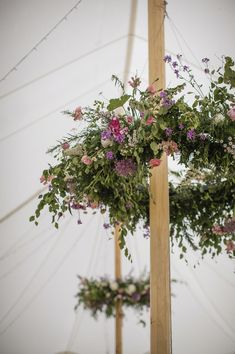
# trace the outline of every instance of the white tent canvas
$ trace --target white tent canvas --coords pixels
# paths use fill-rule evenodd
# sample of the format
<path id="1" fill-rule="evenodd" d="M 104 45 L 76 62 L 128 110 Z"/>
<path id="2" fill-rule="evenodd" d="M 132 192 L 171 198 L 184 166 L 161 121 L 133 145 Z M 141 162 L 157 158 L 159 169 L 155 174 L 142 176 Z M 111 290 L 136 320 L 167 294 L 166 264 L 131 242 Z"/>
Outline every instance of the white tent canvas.
<path id="1" fill-rule="evenodd" d="M 0 84 L 0 104 L 1 120 L 0 141 L 1 151 L 0 222 L 1 261 L 0 330 L 0 354 L 53 354 L 63 351 L 90 354 L 114 353 L 114 321 L 100 316 L 97 322 L 82 308 L 75 312 L 77 285 L 77 275 L 89 276 L 114 275 L 113 244 L 110 232 L 106 233 L 102 226 L 105 219 L 99 215 L 83 215 L 81 225 L 77 225 L 76 215 L 64 219 L 58 232 L 51 226 L 49 214 L 43 213 L 39 226 L 35 226 L 27 221 L 37 205 L 36 193 L 43 187 L 38 183 L 42 171 L 52 159 L 45 151 L 74 127 L 74 122 L 62 115 L 61 111 L 91 104 L 102 91 L 102 97 L 108 98 L 118 94 L 110 79 L 113 73 L 124 79 L 138 73 L 146 86 L 148 81 L 147 24 L 147 1 L 82 0 L 70 14 L 77 1 L 52 1 L 1 0 L 0 5 L 0 28 L 1 56 L 0 79 L 6 77 Z M 172 311 L 173 354 L 235 354 L 234 260 L 229 260 L 226 253 L 214 260 L 207 258 L 202 261 L 199 253 L 188 252 L 188 264 L 179 259 L 179 251 L 174 247 L 171 258 L 171 277 L 183 281 L 173 286 Z M 235 57 L 234 40 L 235 26 L 234 22 L 235 2 L 231 0 L 178 1 L 168 0 L 165 24 L 166 53 L 181 53 L 200 80 L 207 82 L 200 65 L 201 58 L 208 56 L 216 67 L 222 54 Z M 144 328 L 138 324 L 138 316 L 130 309 L 124 314 L 124 354 L 143 354 L 149 352 L 149 324 Z M 138 230 L 135 237 L 128 237 L 128 244 L 133 256 L 132 264 L 123 257 L 123 275 L 132 271 L 137 277 L 144 269 L 149 270 L 149 243 Z M 167 84 L 173 85 L 176 80 L 167 67 Z M 143 317 L 148 322 L 149 313 L 144 313 Z"/>

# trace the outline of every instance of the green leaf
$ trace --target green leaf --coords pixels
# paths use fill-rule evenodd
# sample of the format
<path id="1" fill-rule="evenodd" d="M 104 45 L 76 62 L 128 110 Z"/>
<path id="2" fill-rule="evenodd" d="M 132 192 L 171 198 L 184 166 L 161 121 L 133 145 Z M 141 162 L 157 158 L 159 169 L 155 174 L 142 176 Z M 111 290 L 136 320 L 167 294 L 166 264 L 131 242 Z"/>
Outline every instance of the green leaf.
<path id="1" fill-rule="evenodd" d="M 35 220 L 35 216 L 30 216 L 29 221 L 31 222 Z"/>
<path id="2" fill-rule="evenodd" d="M 121 98 L 114 99 L 110 99 L 109 104 L 107 107 L 108 110 L 111 111 L 112 111 L 117 108 L 120 107 L 124 106 L 124 104 L 128 101 L 131 96 L 126 94 L 120 97 Z"/>

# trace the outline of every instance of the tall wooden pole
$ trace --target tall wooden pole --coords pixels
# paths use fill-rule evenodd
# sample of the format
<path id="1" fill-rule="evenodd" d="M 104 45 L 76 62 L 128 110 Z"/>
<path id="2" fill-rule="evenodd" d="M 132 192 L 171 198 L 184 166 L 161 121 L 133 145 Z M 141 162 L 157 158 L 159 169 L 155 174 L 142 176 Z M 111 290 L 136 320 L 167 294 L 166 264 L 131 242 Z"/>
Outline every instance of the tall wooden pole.
<path id="1" fill-rule="evenodd" d="M 151 322 L 151 354 L 171 354 L 171 317 L 170 294 L 170 261 L 169 238 L 169 203 L 168 176 L 167 157 L 164 153 L 160 166 L 152 169 L 152 176 L 150 182 L 150 264 L 150 300 Z M 163 58 L 165 50 L 164 45 L 164 22 L 165 4 L 164 0 L 148 0 L 148 22 L 149 44 L 149 80 L 150 84 L 159 77 L 159 79 L 155 85 L 157 89 L 165 89 L 165 71 Z"/>
<path id="2" fill-rule="evenodd" d="M 122 322 L 123 318 L 122 309 L 122 303 L 119 299 L 116 303 L 115 308 L 116 312 L 115 323 L 115 353 L 118 354 L 122 354 Z M 115 228 L 115 235 L 114 233 L 115 239 L 115 279 L 120 281 L 121 277 L 121 251 L 120 249 L 118 240 L 120 235 L 120 225 L 116 225 Z"/>

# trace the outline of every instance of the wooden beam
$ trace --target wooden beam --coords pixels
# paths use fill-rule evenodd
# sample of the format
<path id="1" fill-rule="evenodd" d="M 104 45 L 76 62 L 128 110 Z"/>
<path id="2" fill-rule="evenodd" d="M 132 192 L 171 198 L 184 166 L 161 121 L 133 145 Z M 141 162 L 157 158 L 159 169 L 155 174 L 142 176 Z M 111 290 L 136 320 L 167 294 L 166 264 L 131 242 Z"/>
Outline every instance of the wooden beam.
<path id="1" fill-rule="evenodd" d="M 122 323 L 123 319 L 122 308 L 122 303 L 119 299 L 116 303 L 115 308 L 116 312 L 115 323 L 115 353 L 118 354 L 122 354 Z M 114 234 L 115 240 L 115 278 L 117 281 L 121 279 L 121 251 L 119 245 L 119 241 L 118 241 L 120 234 L 120 225 L 116 225 Z"/>
<path id="2" fill-rule="evenodd" d="M 170 285 L 170 260 L 169 237 L 169 203 L 168 176 L 167 157 L 164 153 L 160 166 L 152 169 L 152 176 L 150 180 L 150 276 L 150 300 L 151 322 L 151 354 L 169 354 L 172 352 L 171 347 L 171 320 Z M 155 85 L 157 89 L 165 89 L 165 69 L 163 60 L 165 51 L 164 44 L 164 24 L 165 2 L 162 0 L 148 0 L 148 15 L 149 47 L 149 83 L 152 84 L 158 77 L 159 79 Z"/>

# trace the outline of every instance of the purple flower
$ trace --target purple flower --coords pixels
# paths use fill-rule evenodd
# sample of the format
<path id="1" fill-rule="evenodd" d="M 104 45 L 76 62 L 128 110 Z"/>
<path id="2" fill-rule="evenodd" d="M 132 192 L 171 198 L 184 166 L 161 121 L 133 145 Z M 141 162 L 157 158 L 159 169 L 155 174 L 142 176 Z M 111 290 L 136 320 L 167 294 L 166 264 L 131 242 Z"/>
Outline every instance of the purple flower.
<path id="1" fill-rule="evenodd" d="M 178 64 L 175 60 L 173 63 L 172 61 L 172 67 L 175 68 L 179 65 Z"/>
<path id="2" fill-rule="evenodd" d="M 178 126 L 179 129 L 182 130 L 184 129 L 184 126 L 181 122 Z"/>
<path id="3" fill-rule="evenodd" d="M 106 157 L 108 160 L 112 160 L 114 157 L 114 155 L 112 151 L 108 151 L 107 153 L 106 151 Z"/>
<path id="4" fill-rule="evenodd" d="M 143 113 L 145 112 L 140 112 L 140 117 L 143 118 L 145 114 Z"/>
<path id="5" fill-rule="evenodd" d="M 165 55 L 164 59 L 163 59 L 166 63 L 170 63 L 172 60 L 171 56 L 169 55 Z"/>
<path id="6" fill-rule="evenodd" d="M 201 133 L 199 134 L 200 140 L 205 141 L 207 137 L 208 136 L 204 133 Z"/>
<path id="7" fill-rule="evenodd" d="M 167 93 L 165 91 L 161 91 L 159 94 L 160 98 L 166 98 L 167 97 Z"/>
<path id="8" fill-rule="evenodd" d="M 110 224 L 106 223 L 104 223 L 103 226 L 106 230 L 107 229 L 111 227 Z"/>
<path id="9" fill-rule="evenodd" d="M 132 299 L 136 302 L 138 302 L 140 300 L 141 296 L 139 293 L 135 292 L 132 296 Z"/>
<path id="10" fill-rule="evenodd" d="M 210 74 L 208 73 L 210 72 L 208 68 L 205 68 L 204 71 L 206 74 Z"/>
<path id="11" fill-rule="evenodd" d="M 169 127 L 165 129 L 165 133 L 167 137 L 171 136 L 173 132 L 173 129 Z"/>
<path id="12" fill-rule="evenodd" d="M 115 163 L 115 169 L 116 173 L 120 176 L 131 176 L 135 174 L 137 167 L 133 160 L 131 159 L 122 159 L 124 160 L 120 160 Z"/>
<path id="13" fill-rule="evenodd" d="M 187 133 L 187 138 L 190 140 L 194 140 L 196 136 L 195 130 L 194 129 L 190 129 Z"/>
<path id="14" fill-rule="evenodd" d="M 174 72 L 175 73 L 177 78 L 179 78 L 179 70 L 175 69 Z"/>
<path id="15" fill-rule="evenodd" d="M 170 99 L 166 97 L 165 96 L 162 100 L 162 106 L 166 108 L 169 108 L 175 104 L 175 101 Z"/>
<path id="16" fill-rule="evenodd" d="M 183 71 L 188 71 L 189 69 L 190 68 L 186 65 L 183 66 Z"/>
<path id="17" fill-rule="evenodd" d="M 119 133 L 114 136 L 114 140 L 119 143 L 123 143 L 124 139 L 125 139 L 125 135 L 120 133 Z"/>
<path id="18" fill-rule="evenodd" d="M 101 138 L 102 140 L 106 140 L 111 138 L 112 134 L 111 130 L 107 129 L 109 130 L 106 130 L 102 132 L 101 133 Z"/>
<path id="19" fill-rule="evenodd" d="M 205 58 L 202 59 L 203 64 L 204 63 L 208 63 L 209 61 L 209 59 L 205 57 Z"/>

